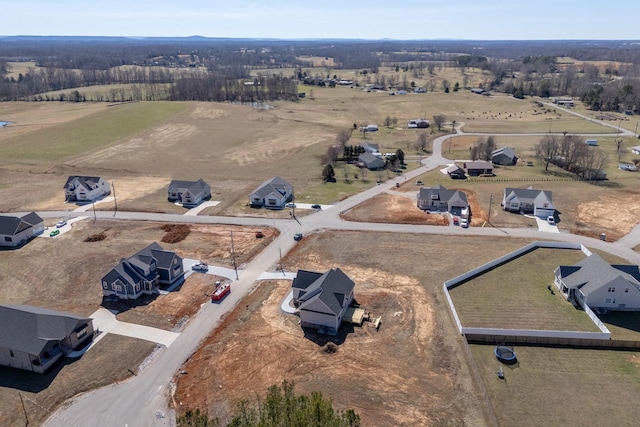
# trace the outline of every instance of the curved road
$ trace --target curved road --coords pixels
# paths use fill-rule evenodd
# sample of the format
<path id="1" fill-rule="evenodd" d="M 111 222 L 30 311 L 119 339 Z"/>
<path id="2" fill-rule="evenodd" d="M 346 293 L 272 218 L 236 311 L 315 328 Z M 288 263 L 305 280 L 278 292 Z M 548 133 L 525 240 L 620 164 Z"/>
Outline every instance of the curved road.
<path id="1" fill-rule="evenodd" d="M 629 235 L 615 243 L 564 233 L 546 233 L 530 229 L 506 229 L 473 227 L 469 228 L 407 225 L 401 224 L 377 224 L 346 222 L 340 219 L 338 214 L 394 187 L 396 183 L 406 182 L 450 162 L 441 155 L 442 144 L 452 135 L 446 135 L 436 139 L 433 144 L 433 155 L 422 162 L 423 166 L 342 201 L 330 208 L 295 220 L 281 220 L 250 218 L 193 216 L 130 212 L 115 212 L 95 211 L 96 218 L 104 219 L 141 220 L 169 222 L 209 223 L 277 227 L 281 234 L 242 270 L 238 280 L 232 284 L 232 293 L 220 304 L 204 304 L 173 344 L 157 353 L 151 363 L 129 380 L 75 397 L 49 418 L 44 425 L 51 427 L 91 426 L 174 426 L 176 421 L 167 408 L 171 390 L 171 380 L 181 366 L 197 349 L 202 341 L 219 323 L 222 315 L 233 308 L 256 284 L 261 273 L 274 269 L 281 255 L 288 252 L 296 243 L 292 236 L 298 232 L 306 234 L 323 229 L 374 231 L 378 232 L 477 235 L 534 238 L 578 242 L 622 257 L 633 263 L 640 264 L 640 256 L 630 248 L 640 243 L 640 227 L 636 227 Z M 54 211 L 38 213 L 43 217 L 94 216 L 93 212 Z"/>

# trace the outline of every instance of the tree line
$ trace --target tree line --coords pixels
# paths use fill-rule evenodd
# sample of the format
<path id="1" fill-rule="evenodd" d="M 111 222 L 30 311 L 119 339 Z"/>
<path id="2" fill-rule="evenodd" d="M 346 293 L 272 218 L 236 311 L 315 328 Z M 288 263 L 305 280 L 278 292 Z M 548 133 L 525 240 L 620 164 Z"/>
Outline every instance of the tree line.
<path id="1" fill-rule="evenodd" d="M 589 146 L 582 137 L 565 133 L 563 136 L 553 135 L 545 135 L 535 147 L 536 155 L 545 165 L 545 171 L 548 171 L 549 164 L 553 164 L 561 168 L 577 175 L 583 179 L 590 180 L 602 179 L 600 172 L 608 163 L 608 158 L 606 154 L 597 147 Z M 617 150 L 621 150 L 620 144 Z"/>

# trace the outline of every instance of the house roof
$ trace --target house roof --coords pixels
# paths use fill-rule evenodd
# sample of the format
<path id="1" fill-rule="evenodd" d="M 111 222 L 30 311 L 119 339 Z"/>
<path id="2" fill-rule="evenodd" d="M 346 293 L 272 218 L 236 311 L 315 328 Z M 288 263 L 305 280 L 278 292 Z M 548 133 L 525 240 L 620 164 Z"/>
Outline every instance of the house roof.
<path id="1" fill-rule="evenodd" d="M 280 177 L 276 176 L 262 183 L 252 194 L 264 198 L 276 192 L 283 196 L 286 194 L 293 194 L 293 186 L 289 183 Z"/>
<path id="2" fill-rule="evenodd" d="M 77 179 L 79 183 L 87 188 L 91 188 L 99 183 L 101 177 L 89 176 L 69 176 L 63 188 L 67 189 L 72 182 Z"/>
<path id="3" fill-rule="evenodd" d="M 150 245 L 143 249 L 133 256 L 134 257 L 142 258 L 143 257 L 152 257 L 156 259 L 159 268 L 167 268 L 171 267 L 173 260 L 177 255 L 175 252 L 163 249 L 157 242 L 150 243 Z"/>
<path id="4" fill-rule="evenodd" d="M 358 160 L 364 163 L 366 167 L 370 167 L 381 168 L 385 166 L 386 162 L 370 152 L 366 152 L 359 155 Z"/>
<path id="5" fill-rule="evenodd" d="M 446 168 L 445 171 L 449 174 L 460 174 L 460 173 L 464 174 L 464 170 L 461 168 L 456 164 L 452 164 L 452 165 Z"/>
<path id="6" fill-rule="evenodd" d="M 438 184 L 432 187 L 421 188 L 419 192 L 418 199 L 423 200 L 436 200 L 440 201 L 447 202 L 455 200 L 468 204 L 467 198 L 465 193 L 461 191 L 457 190 L 450 190 Z"/>
<path id="7" fill-rule="evenodd" d="M 607 285 L 612 282 L 622 280 L 631 287 L 640 290 L 640 271 L 636 265 L 610 265 L 600 256 L 594 253 L 572 266 L 560 266 L 560 276 L 564 284 L 570 288 L 579 288 L 584 295 L 587 295 L 602 287 Z"/>
<path id="8" fill-rule="evenodd" d="M 473 169 L 477 170 L 481 169 L 484 170 L 493 170 L 493 166 L 492 162 L 479 160 L 479 161 L 466 162 L 463 167 L 469 170 Z"/>
<path id="9" fill-rule="evenodd" d="M 493 158 L 494 156 L 503 155 L 510 158 L 514 158 L 516 155 L 516 153 L 514 149 L 510 147 L 505 146 L 505 147 L 500 148 L 491 152 L 491 157 Z"/>
<path id="10" fill-rule="evenodd" d="M 195 193 L 199 193 L 206 188 L 208 184 L 201 178 L 196 181 L 192 181 L 172 180 L 169 185 L 169 189 L 175 188 L 178 189 L 183 189 L 188 190 Z"/>
<path id="11" fill-rule="evenodd" d="M 65 312 L 58 311 L 27 305 L 1 305 L 0 310 L 0 347 L 7 348 L 35 355 L 40 354 L 49 341 L 56 341 L 64 339 L 84 324 L 88 323 L 91 319 Z"/>
<path id="12" fill-rule="evenodd" d="M 379 144 L 372 143 L 366 142 L 362 142 L 361 145 L 367 151 L 379 152 Z"/>
<path id="13" fill-rule="evenodd" d="M 43 222 L 42 218 L 34 212 L 30 213 L 22 216 L 23 217 L 4 215 L 0 216 L 0 234 L 5 235 L 15 235 L 35 225 Z"/>
<path id="14" fill-rule="evenodd" d="M 354 282 L 339 268 L 334 268 L 322 274 L 314 281 L 306 286 L 306 293 L 300 297 L 300 309 L 303 310 L 317 300 L 319 300 L 332 312 L 330 313 L 337 316 L 341 313 L 344 296 L 352 293 L 355 286 Z"/>
<path id="15" fill-rule="evenodd" d="M 552 198 L 552 192 L 544 190 L 536 190 L 531 187 L 525 189 L 517 188 L 511 188 L 507 187 L 504 191 L 505 196 L 505 200 L 510 200 L 516 197 L 522 202 L 529 203 L 534 203 L 535 200 L 542 201 L 539 199 L 546 199 L 547 203 L 549 203 L 549 207 L 553 209 Z"/>

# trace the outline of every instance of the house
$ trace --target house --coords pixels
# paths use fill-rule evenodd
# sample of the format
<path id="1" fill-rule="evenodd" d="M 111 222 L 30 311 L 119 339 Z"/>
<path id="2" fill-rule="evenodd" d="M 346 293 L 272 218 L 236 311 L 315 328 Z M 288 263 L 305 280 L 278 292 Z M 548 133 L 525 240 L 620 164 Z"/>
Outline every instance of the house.
<path id="1" fill-rule="evenodd" d="M 330 334 L 336 334 L 348 308 L 353 301 L 355 284 L 341 269 L 335 268 L 323 273 L 299 270 L 292 284 L 294 306 L 298 307 L 301 327 L 314 328 Z"/>
<path id="2" fill-rule="evenodd" d="M 417 87 L 414 89 L 414 93 L 427 93 L 426 88 L 422 87 Z"/>
<path id="3" fill-rule="evenodd" d="M 110 194 L 110 184 L 100 177 L 80 176 L 70 176 L 64 185 L 65 201 L 70 202 L 92 202 Z"/>
<path id="4" fill-rule="evenodd" d="M 25 305 L 0 305 L 0 365 L 41 373 L 45 372 L 57 361 L 75 350 L 82 348 L 92 340 L 94 333 L 92 319 L 79 316 L 69 313 Z"/>
<path id="5" fill-rule="evenodd" d="M 597 254 L 592 254 L 572 266 L 558 266 L 554 272 L 555 277 L 554 283 L 567 299 L 576 302 L 583 307 L 588 306 L 592 309 L 618 311 L 635 311 L 640 310 L 640 271 L 637 265 L 610 265 Z"/>
<path id="6" fill-rule="evenodd" d="M 469 176 L 478 176 L 484 174 L 493 174 L 493 163 L 486 161 L 473 161 L 471 162 L 467 162 L 463 163 L 463 167 L 466 171 Z"/>
<path id="7" fill-rule="evenodd" d="M 640 146 L 635 146 L 631 148 L 631 150 L 633 154 L 640 155 Z"/>
<path id="8" fill-rule="evenodd" d="M 358 156 L 358 161 L 362 163 L 367 169 L 372 170 L 383 170 L 386 164 L 386 161 L 377 156 L 370 152 L 366 152 Z"/>
<path id="9" fill-rule="evenodd" d="M 515 151 L 512 147 L 505 147 L 495 150 L 491 152 L 491 162 L 494 164 L 509 166 L 516 164 L 518 159 Z"/>
<path id="10" fill-rule="evenodd" d="M 158 293 L 158 285 L 171 285 L 184 279 L 183 259 L 174 252 L 163 249 L 158 243 L 154 242 L 129 258 L 123 259 L 101 279 L 103 295 L 108 298 L 114 296 L 120 299 L 136 299 L 144 294 L 150 295 Z"/>
<path id="11" fill-rule="evenodd" d="M 586 145 L 591 146 L 598 146 L 598 140 L 596 139 L 586 139 L 585 142 Z"/>
<path id="12" fill-rule="evenodd" d="M 477 94 L 481 94 L 485 93 L 485 90 L 481 88 L 472 88 L 471 91 L 472 93 Z"/>
<path id="13" fill-rule="evenodd" d="M 35 212 L 20 216 L 4 215 L 0 216 L 0 247 L 18 247 L 37 235 L 43 233 L 44 229 L 44 222 L 42 218 L 38 216 Z"/>
<path id="14" fill-rule="evenodd" d="M 450 179 L 465 179 L 466 177 L 465 171 L 456 164 L 451 165 L 445 169 L 446 173 L 452 178 Z"/>
<path id="15" fill-rule="evenodd" d="M 178 202 L 185 206 L 195 206 L 199 204 L 203 201 L 211 198 L 211 190 L 209 185 L 203 179 L 199 179 L 196 181 L 186 181 L 172 180 L 169 185 L 168 190 L 168 200 L 171 202 Z"/>
<path id="16" fill-rule="evenodd" d="M 363 142 L 360 144 L 364 151 L 366 152 L 378 154 L 380 153 L 379 146 L 379 144 L 370 143 L 368 142 Z"/>
<path id="17" fill-rule="evenodd" d="M 418 194 L 417 201 L 417 207 L 425 211 L 442 212 L 450 212 L 459 215 L 463 209 L 470 208 L 465 193 L 458 190 L 449 190 L 437 184 L 436 186 L 427 188 L 421 188 Z"/>
<path id="18" fill-rule="evenodd" d="M 283 209 L 287 203 L 293 199 L 293 186 L 281 178 L 276 176 L 262 183 L 250 196 L 250 206 L 258 208 L 261 207 L 265 207 L 271 209 Z"/>
<path id="19" fill-rule="evenodd" d="M 422 119 L 410 119 L 407 124 L 407 128 L 428 128 L 430 124 L 428 120 Z"/>
<path id="20" fill-rule="evenodd" d="M 501 205 L 505 211 L 527 214 L 531 214 L 544 219 L 555 214 L 555 208 L 552 202 L 552 191 L 535 190 L 531 187 L 526 189 L 512 188 L 507 187 L 504 191 L 503 198 Z"/>

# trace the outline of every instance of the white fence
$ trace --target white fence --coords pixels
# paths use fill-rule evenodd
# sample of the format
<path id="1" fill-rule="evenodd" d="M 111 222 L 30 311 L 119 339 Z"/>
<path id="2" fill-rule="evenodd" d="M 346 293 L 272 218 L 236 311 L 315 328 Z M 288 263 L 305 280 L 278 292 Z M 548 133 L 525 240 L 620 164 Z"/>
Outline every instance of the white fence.
<path id="1" fill-rule="evenodd" d="M 452 314 L 459 331 L 463 335 L 477 335 L 502 337 L 539 338 L 577 340 L 607 340 L 611 339 L 611 333 L 606 327 L 589 308 L 585 306 L 585 312 L 598 328 L 600 332 L 567 331 L 547 330 L 510 329 L 490 328 L 467 328 L 462 325 L 449 292 L 450 289 L 463 283 L 485 272 L 537 248 L 549 248 L 581 250 L 587 257 L 592 253 L 581 244 L 575 243 L 540 241 L 536 241 L 510 253 L 489 262 L 443 283 L 444 291 Z"/>

